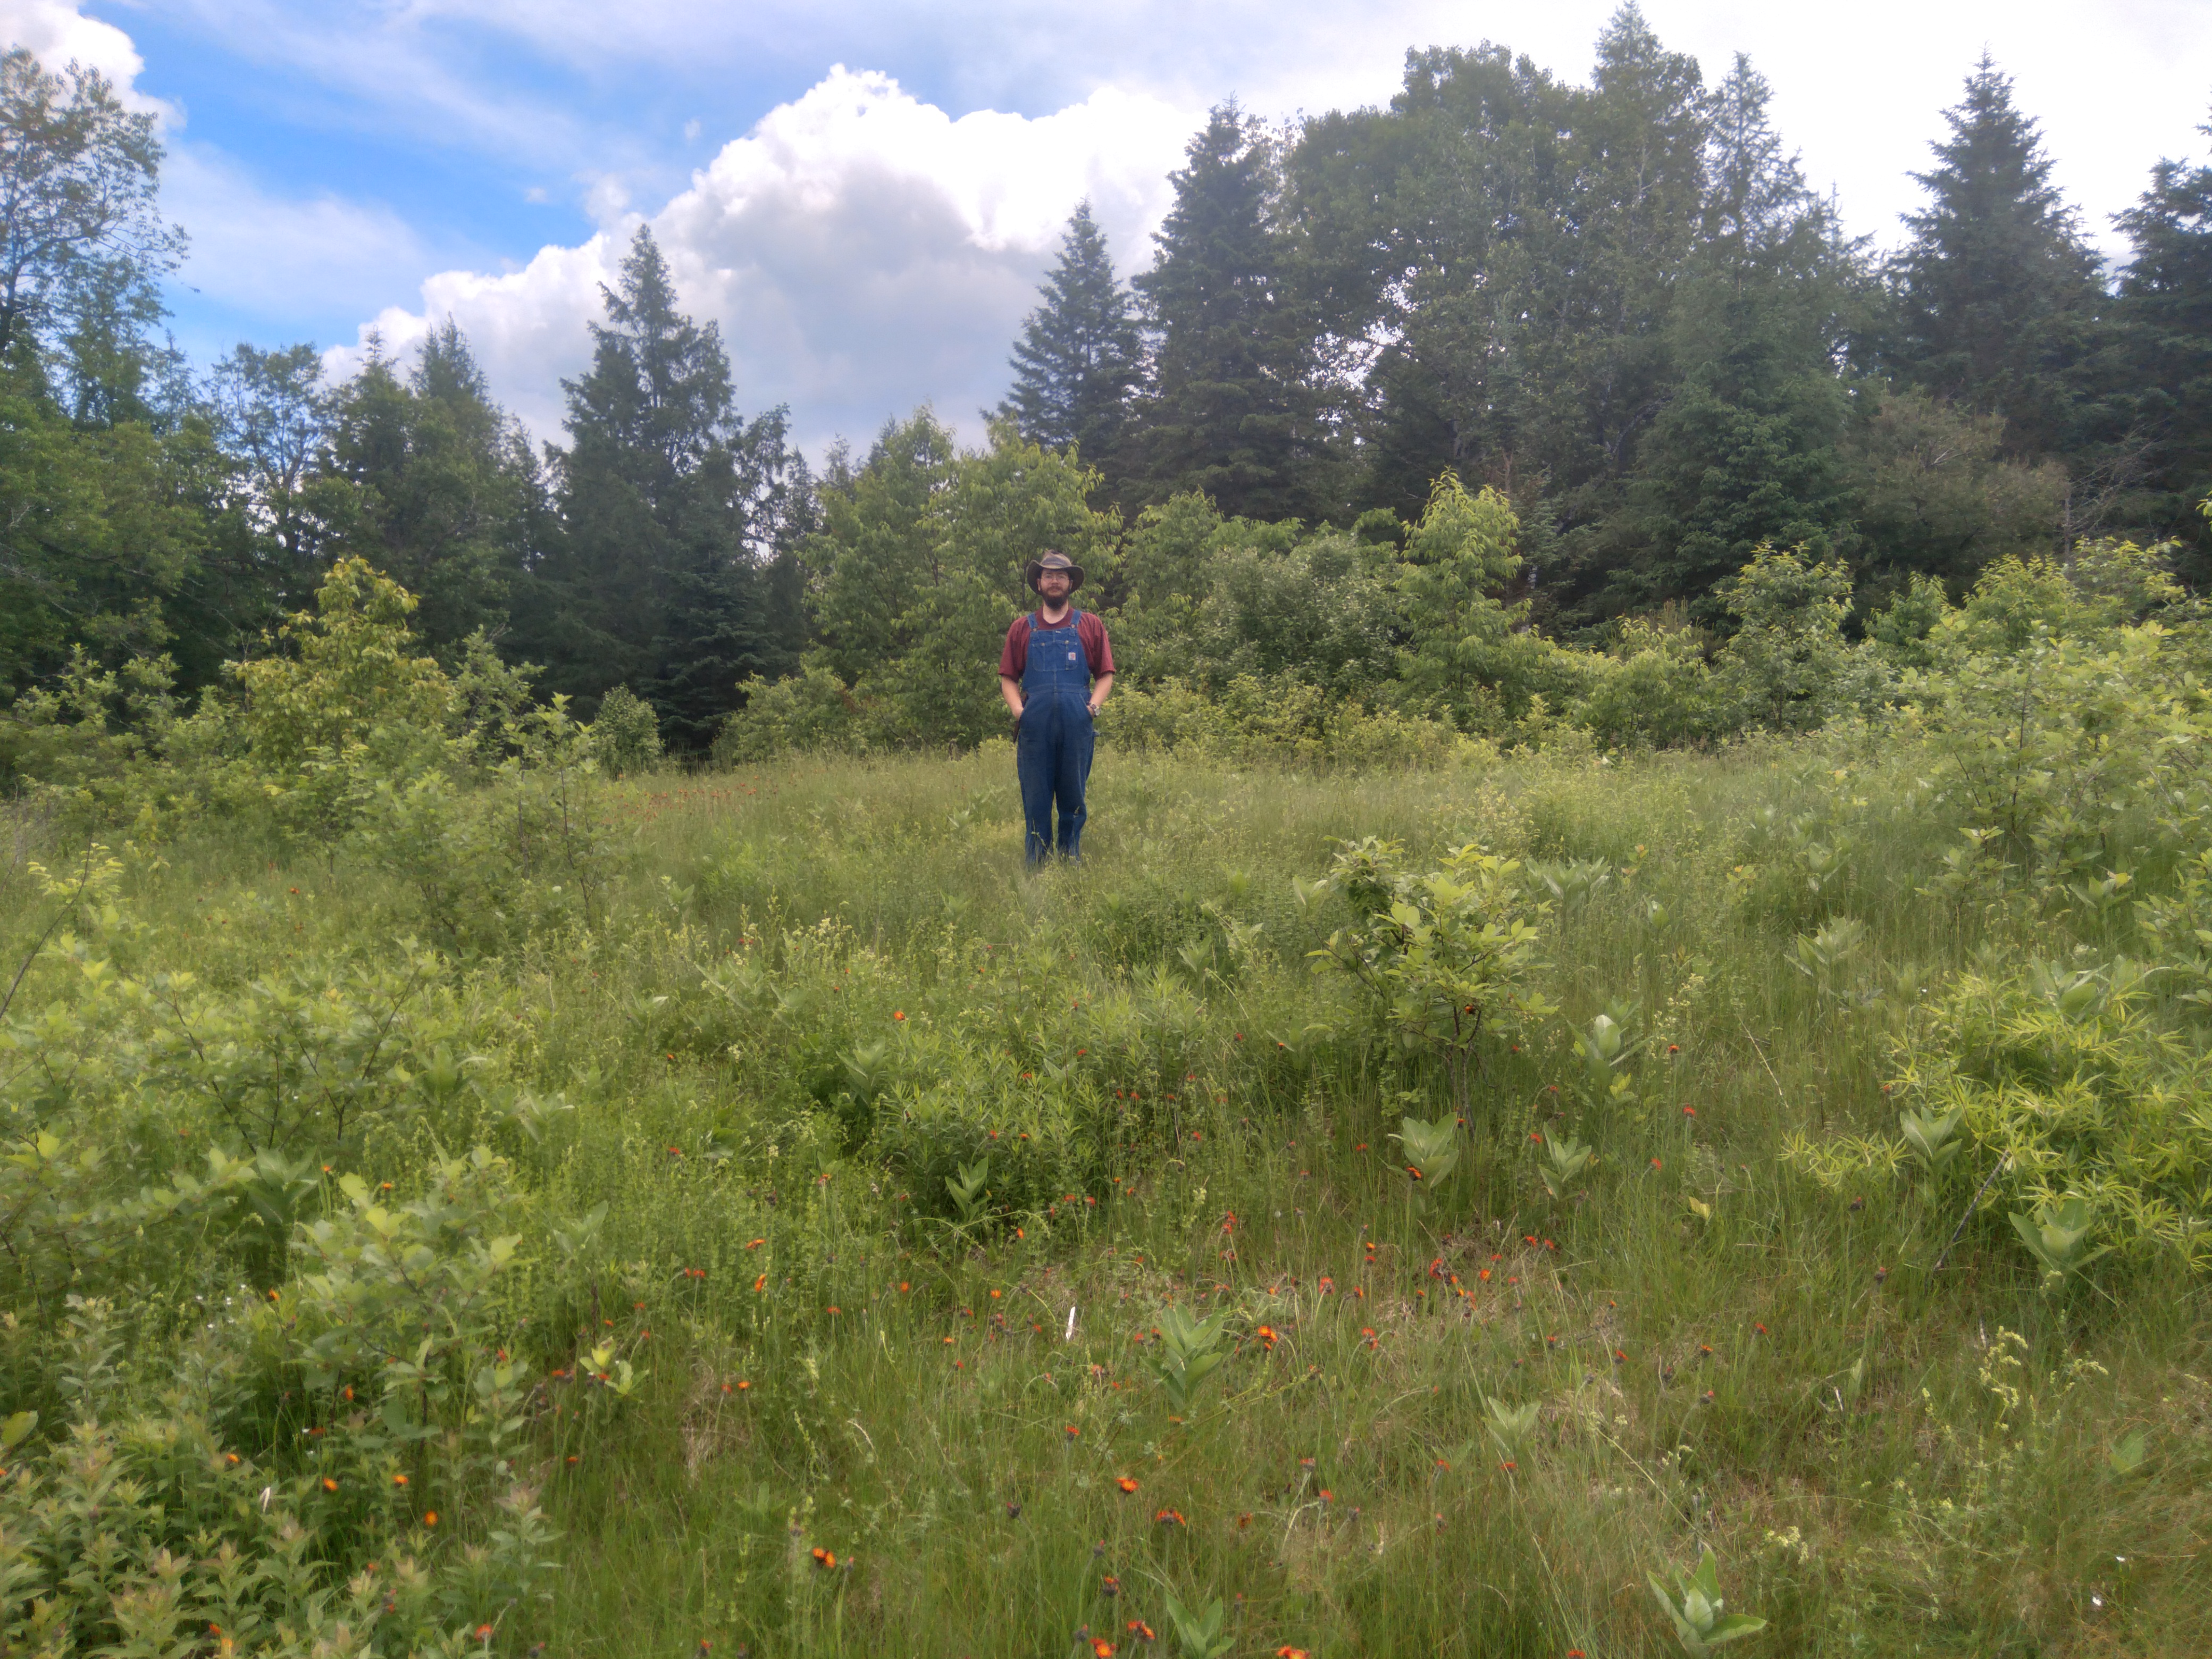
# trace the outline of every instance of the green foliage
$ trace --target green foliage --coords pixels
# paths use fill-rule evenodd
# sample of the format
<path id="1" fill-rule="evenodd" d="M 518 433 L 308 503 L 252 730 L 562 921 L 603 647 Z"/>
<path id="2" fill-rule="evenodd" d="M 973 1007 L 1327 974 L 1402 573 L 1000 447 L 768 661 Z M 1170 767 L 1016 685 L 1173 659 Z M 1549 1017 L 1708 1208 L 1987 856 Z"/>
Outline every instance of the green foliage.
<path id="1" fill-rule="evenodd" d="M 1595 1148 L 1576 1139 L 1571 1134 L 1555 1133 L 1538 1137 L 1544 1146 L 1544 1155 L 1537 1170 L 1548 1195 L 1556 1202 L 1564 1197 L 1571 1183 L 1585 1176 L 1595 1160 Z"/>
<path id="2" fill-rule="evenodd" d="M 1014 422 L 1024 438 L 1046 449 L 1079 453 L 1096 466 L 1115 458 L 1130 394 L 1139 378 L 1139 343 L 1131 298 L 1117 280 L 1109 251 L 1087 199 L 1079 204 L 1068 222 L 1058 261 L 1042 287 L 1040 307 L 1028 316 L 1011 357 L 1016 380 L 998 415 Z"/>
<path id="3" fill-rule="evenodd" d="M 1760 548 L 1741 572 L 1715 591 L 1738 625 L 1716 661 L 1716 695 L 1735 710 L 1738 722 L 1778 731 L 1808 729 L 1872 706 L 1883 689 L 1881 669 L 1863 647 L 1853 647 L 1843 638 L 1851 589 L 1850 574 L 1839 562 L 1814 562 L 1802 552 Z"/>
<path id="4" fill-rule="evenodd" d="M 1654 1593 L 1686 1651 L 1695 1656 L 1765 1629 L 1768 1621 L 1753 1615 L 1725 1613 L 1718 1581 L 1718 1564 L 1709 1547 L 1702 1550 L 1697 1568 L 1686 1574 L 1675 1568 L 1670 1573 L 1671 1583 L 1656 1573 L 1646 1574 Z"/>
<path id="5" fill-rule="evenodd" d="M 1235 1638 L 1221 1636 L 1225 1613 L 1221 1598 L 1217 1595 L 1198 1610 L 1188 1609 L 1171 1593 L 1163 1595 L 1170 1625 L 1175 1634 L 1182 1659 L 1224 1659 L 1236 1647 Z"/>
<path id="6" fill-rule="evenodd" d="M 2057 1203 L 2039 1205 L 2031 1212 L 2014 1212 L 2008 1218 L 2023 1244 L 2045 1269 L 2045 1287 L 2056 1287 L 2092 1261 L 2112 1250 L 2112 1245 L 2085 1248 L 2096 1218 L 2087 1200 L 2075 1194 Z"/>
<path id="7" fill-rule="evenodd" d="M 1401 867 L 1401 847 L 1371 838 L 1340 848 L 1325 879 L 1328 887 L 1350 900 L 1361 918 L 1354 927 L 1333 932 L 1324 946 L 1311 952 L 1317 971 L 1333 968 L 1351 975 L 1366 989 L 1382 1018 L 1407 1048 L 1433 1052 L 1444 1065 L 1451 1105 L 1462 1118 L 1471 1110 L 1472 1073 L 1484 1044 L 1550 1011 L 1532 984 L 1543 907 L 1530 904 L 1516 877 L 1520 866 L 1472 843 L 1447 850 L 1440 867 L 1417 875 Z"/>
<path id="8" fill-rule="evenodd" d="M 660 757 L 662 748 L 658 722 L 651 705 L 636 697 L 626 686 L 614 686 L 602 700 L 597 717 L 589 725 L 589 743 L 592 757 L 602 769 L 616 776 L 645 768 Z"/>
<path id="9" fill-rule="evenodd" d="M 2202 1106 L 2202 1061 L 2192 1042 L 2160 1015 L 2140 966 L 2122 961 L 2097 969 L 1963 974 L 1931 1008 L 1905 1054 L 1900 1085 L 1928 1101 L 1920 1121 L 1960 1119 L 1984 1169 L 2002 1163 L 1991 1188 L 1997 1197 L 2042 1217 L 2078 1200 L 2081 1221 L 2094 1213 L 2116 1248 L 2136 1256 L 2170 1249 L 2199 1270 L 2212 1260 L 2212 1243 L 2202 1222 L 2212 1169 L 2212 1115 Z"/>
<path id="10" fill-rule="evenodd" d="M 1158 1384 L 1172 1413 L 1180 1417 L 1190 1413 L 1198 1386 L 1221 1364 L 1226 1357 L 1218 1347 L 1225 1330 L 1226 1315 L 1218 1313 L 1198 1319 L 1180 1305 L 1170 1304 L 1158 1310 L 1157 1331 L 1158 1352 L 1147 1356 L 1145 1365 Z"/>

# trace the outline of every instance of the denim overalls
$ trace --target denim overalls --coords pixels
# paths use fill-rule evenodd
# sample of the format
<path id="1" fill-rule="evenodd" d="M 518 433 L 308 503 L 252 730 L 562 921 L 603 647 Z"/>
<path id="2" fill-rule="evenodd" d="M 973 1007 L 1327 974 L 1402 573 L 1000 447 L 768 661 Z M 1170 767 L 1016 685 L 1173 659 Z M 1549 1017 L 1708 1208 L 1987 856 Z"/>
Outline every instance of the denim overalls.
<path id="1" fill-rule="evenodd" d="M 1023 682 L 1024 711 L 1017 728 L 1017 764 L 1026 824 L 1025 857 L 1031 865 L 1041 861 L 1054 847 L 1053 810 L 1056 799 L 1059 811 L 1057 851 L 1065 857 L 1079 858 L 1080 833 L 1085 819 L 1085 791 L 1094 754 L 1095 728 L 1089 706 L 1090 668 L 1078 626 L 1078 614 L 1072 609 L 1065 625 L 1041 629 L 1035 611 L 1027 617 L 1030 630 Z"/>

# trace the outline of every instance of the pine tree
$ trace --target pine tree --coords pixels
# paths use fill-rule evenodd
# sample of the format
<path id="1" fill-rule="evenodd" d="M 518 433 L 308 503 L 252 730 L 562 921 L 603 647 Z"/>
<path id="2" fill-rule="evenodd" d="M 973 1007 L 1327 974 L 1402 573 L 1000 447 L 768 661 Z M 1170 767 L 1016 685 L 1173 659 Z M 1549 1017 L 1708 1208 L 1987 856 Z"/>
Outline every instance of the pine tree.
<path id="1" fill-rule="evenodd" d="M 789 450 L 781 410 L 747 425 L 734 412 L 728 364 L 715 324 L 699 325 L 678 308 L 671 275 L 649 230 L 641 226 L 614 288 L 601 289 L 608 321 L 592 326 L 594 359 L 586 376 L 564 382 L 571 447 L 551 452 L 558 529 L 517 610 L 522 652 L 545 665 L 544 689 L 572 694 L 586 716 L 607 689 L 627 683 L 654 706 L 663 735 L 674 748 L 703 748 L 739 700 L 738 684 L 749 675 L 781 666 L 789 652 L 768 633 L 763 550 L 784 550 L 805 522 L 790 498 L 805 494 L 802 460 Z"/>
<path id="2" fill-rule="evenodd" d="M 1225 514 L 1273 519 L 1313 515 L 1317 504 L 1311 328 L 1297 299 L 1292 241 L 1279 219 L 1281 183 L 1275 148 L 1258 119 L 1243 114 L 1232 100 L 1218 106 L 1187 149 L 1188 166 L 1172 175 L 1176 200 L 1156 236 L 1157 262 L 1134 282 L 1156 342 L 1152 383 L 1137 411 L 1137 442 L 1147 500 L 1195 489 L 1211 495 Z"/>
<path id="3" fill-rule="evenodd" d="M 2203 555 L 2206 526 L 2195 507 L 2212 489 L 2212 167 L 2161 159 L 2137 205 L 2117 217 L 2133 244 L 2134 256 L 2120 280 L 2115 319 L 2120 340 L 2122 390 L 2131 404 L 2134 420 L 2148 435 L 2146 517 L 2154 534 L 2185 539 Z M 2212 124 L 2198 130 L 2212 138 Z"/>
<path id="4" fill-rule="evenodd" d="M 1905 217 L 1913 236 L 1893 269 L 1896 314 L 1886 356 L 1899 375 L 1971 410 L 2005 419 L 2009 448 L 2023 456 L 2062 451 L 2068 446 L 2081 368 L 2102 298 L 2096 258 L 2081 237 L 2077 216 L 2051 182 L 2053 163 L 2042 148 L 2037 124 L 2014 106 L 2011 82 L 1985 54 L 1966 82 L 1962 102 L 1943 112 L 1950 137 L 1932 146 L 1939 165 L 1913 176 L 1930 195 L 1927 210 Z"/>
<path id="5" fill-rule="evenodd" d="M 423 339 L 414 369 L 404 380 L 379 350 L 333 400 L 326 470 L 352 487 L 338 550 L 365 557 L 417 597 L 413 629 L 437 652 L 450 659 L 471 630 L 500 628 L 506 619 L 508 591 L 521 568 L 537 469 L 517 425 L 490 399 L 489 385 L 455 323 L 450 319 Z"/>
<path id="6" fill-rule="evenodd" d="M 1140 344 L 1131 297 L 1116 278 L 1107 246 L 1087 199 L 1079 204 L 1069 220 L 1058 262 L 1041 289 L 1042 305 L 1028 315 L 1011 358 L 1015 384 L 997 413 L 1013 422 L 1023 437 L 1051 450 L 1074 451 L 1092 465 L 1114 454 L 1120 439 L 1129 394 L 1139 374 Z"/>
<path id="7" fill-rule="evenodd" d="M 1642 605 L 1687 598 L 1697 610 L 1717 613 L 1716 585 L 1743 566 L 1759 545 L 1807 546 L 1825 556 L 1847 524 L 1850 505 L 1840 481 L 1836 449 L 1849 406 L 1834 362 L 1848 317 L 1856 250 L 1842 243 L 1766 114 L 1771 89 L 1742 54 L 1708 101 L 1705 188 L 1696 245 L 1684 259 L 1668 333 L 1681 380 L 1656 418 L 1629 489 L 1626 528 L 1646 541 L 1631 571 L 1613 579 L 1611 604 Z"/>

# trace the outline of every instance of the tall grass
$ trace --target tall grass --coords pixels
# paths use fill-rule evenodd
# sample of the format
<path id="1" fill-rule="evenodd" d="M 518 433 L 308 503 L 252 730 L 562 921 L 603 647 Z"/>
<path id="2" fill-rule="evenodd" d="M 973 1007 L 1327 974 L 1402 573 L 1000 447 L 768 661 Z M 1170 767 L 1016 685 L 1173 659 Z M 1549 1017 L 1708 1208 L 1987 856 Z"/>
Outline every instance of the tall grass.
<path id="1" fill-rule="evenodd" d="M 1934 991 L 1974 961 L 2110 945 L 1933 887 L 1948 831 L 1902 757 L 1841 735 L 1698 756 L 1516 758 L 1487 770 L 1305 773 L 1102 756 L 1082 866 L 1026 875 L 1009 757 L 811 762 L 624 783 L 609 799 L 627 861 L 581 925 L 450 966 L 488 1066 L 573 1105 L 520 1160 L 544 1229 L 608 1205 L 600 1265 L 569 1283 L 544 1259 L 515 1295 L 537 1364 L 569 1361 L 583 1333 L 617 1340 L 646 1381 L 603 1433 L 538 1416 L 532 1476 L 565 1534 L 558 1594 L 530 1636 L 555 1654 L 1065 1655 L 1085 1632 L 1127 1654 L 1170 1639 L 1164 1598 L 1225 1600 L 1237 1653 L 1623 1655 L 1674 1650 L 1644 1574 L 1716 1549 L 1730 1607 L 1768 1619 L 1750 1652 L 2012 1654 L 2212 1651 L 2212 1448 L 2203 1286 L 2154 1259 L 2054 1296 L 1987 1214 L 1933 1270 L 1966 1206 L 1926 1206 L 1903 1177 L 1826 1187 L 1781 1155 L 1795 1137 L 1894 1137 L 1893 1057 Z M 1412 858 L 1471 839 L 1524 860 L 1601 861 L 1604 883 L 1547 923 L 1541 981 L 1559 1015 L 1486 1063 L 1461 1170 L 1425 1212 L 1414 1207 L 1391 1134 L 1446 1108 L 1440 1073 L 1375 1030 L 1349 985 L 1306 962 L 1340 915 L 1297 901 L 1343 837 L 1398 838 Z M 134 866 L 149 957 L 241 982 L 313 951 L 379 952 L 416 925 L 409 892 L 385 878 L 207 837 Z M 1224 1311 L 1232 1354 L 1178 1423 L 1144 1367 L 1161 1305 Z M 988 1156 L 1019 1210 L 963 1231 L 916 1171 L 950 1146 Z M 1581 1097 L 1573 1034 L 1626 1003 L 1644 1046 L 1625 1102 Z M 1558 1203 L 1535 1179 L 1532 1138 L 1559 1128 L 1595 1143 L 1600 1162 Z M 1256 949 L 1207 973 L 1177 953 L 1212 926 L 1207 908 L 1259 930 Z M 1790 966 L 1795 941 L 1841 919 L 1866 929 L 1826 981 Z M 1486 1401 L 1539 1404 L 1539 1428 L 1516 1456 L 1486 1434 Z M 399 1180 L 459 1119 L 368 1147 L 376 1172 Z M 862 1103 L 848 1061 L 879 1042 L 890 1083 Z M 2151 1455 L 2123 1474 L 2110 1453 L 2140 1427 Z"/>

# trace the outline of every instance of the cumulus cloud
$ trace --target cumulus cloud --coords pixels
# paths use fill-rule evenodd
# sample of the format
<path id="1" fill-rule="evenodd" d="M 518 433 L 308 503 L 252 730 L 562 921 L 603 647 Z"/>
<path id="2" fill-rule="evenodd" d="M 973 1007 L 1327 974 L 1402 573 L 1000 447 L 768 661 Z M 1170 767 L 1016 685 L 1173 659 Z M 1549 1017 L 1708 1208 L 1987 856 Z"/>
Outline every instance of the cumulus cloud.
<path id="1" fill-rule="evenodd" d="M 420 308 L 387 307 L 368 325 L 398 347 L 451 314 L 468 335 L 499 392 L 542 436 L 557 434 L 562 404 L 557 381 L 586 362 L 589 331 L 637 222 L 650 222 L 689 310 L 720 322 L 744 407 L 791 404 L 799 438 L 815 450 L 839 434 L 864 442 L 884 420 L 927 401 L 971 436 L 981 434 L 976 411 L 1004 393 L 1007 351 L 1075 203 L 1088 197 L 1125 267 L 1142 263 L 1172 193 L 1166 179 L 1203 113 L 1109 88 L 1055 113 L 1033 118 L 983 110 L 956 118 L 907 94 L 890 76 L 837 67 L 803 96 L 773 110 L 648 220 L 629 216 L 574 247 L 546 247 L 519 271 L 447 270 L 422 283 Z M 335 371 L 359 357 L 356 348 L 331 354 Z"/>
<path id="2" fill-rule="evenodd" d="M 167 125 L 178 125 L 178 112 L 169 104 L 139 91 L 135 82 L 145 66 L 130 36 L 119 27 L 79 14 L 80 0 L 0 0 L 0 39 L 9 48 L 27 47 L 49 69 L 58 70 L 72 60 L 106 76 L 127 106 L 160 115 Z"/>

